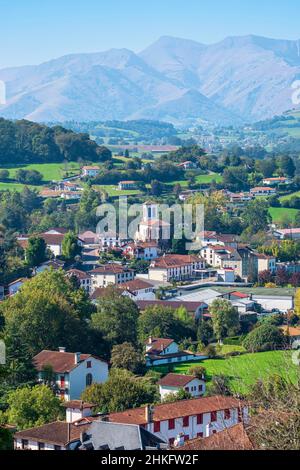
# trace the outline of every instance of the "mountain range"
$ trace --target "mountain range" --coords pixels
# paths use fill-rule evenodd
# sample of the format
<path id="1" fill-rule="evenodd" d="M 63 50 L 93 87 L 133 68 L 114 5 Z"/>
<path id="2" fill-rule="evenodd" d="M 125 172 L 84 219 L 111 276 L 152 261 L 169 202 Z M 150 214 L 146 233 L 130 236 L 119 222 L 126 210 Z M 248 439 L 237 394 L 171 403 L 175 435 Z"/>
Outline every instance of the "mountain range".
<path id="1" fill-rule="evenodd" d="M 140 53 L 135 53 L 127 49 L 112 49 L 105 52 L 69 55 L 37 65 L 0 69 L 0 79 L 6 83 L 7 103 L 0 106 L 0 116 L 12 119 L 27 119 L 41 122 L 75 120 L 79 121 L 102 120 L 156 119 L 181 124 L 189 124 L 205 122 L 220 124 L 236 124 L 266 119 L 296 107 L 292 100 L 292 83 L 300 78 L 300 41 L 278 40 L 250 35 L 238 37 L 230 37 L 216 44 L 206 45 L 190 40 L 164 36 Z"/>

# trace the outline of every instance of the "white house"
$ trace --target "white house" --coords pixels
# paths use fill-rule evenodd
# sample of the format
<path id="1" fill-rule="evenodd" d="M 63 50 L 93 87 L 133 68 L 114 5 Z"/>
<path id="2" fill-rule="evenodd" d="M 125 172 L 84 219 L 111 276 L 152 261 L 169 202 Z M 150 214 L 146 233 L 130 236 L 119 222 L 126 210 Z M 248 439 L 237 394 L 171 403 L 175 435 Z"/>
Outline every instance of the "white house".
<path id="1" fill-rule="evenodd" d="M 165 338 L 157 338 L 149 337 L 145 345 L 146 352 L 145 353 L 146 363 L 147 367 L 157 366 L 158 365 L 171 364 L 196 360 L 201 360 L 204 356 L 196 355 L 188 351 L 180 351 L 177 343 L 173 339 Z"/>
<path id="2" fill-rule="evenodd" d="M 255 187 L 250 190 L 250 192 L 253 196 L 258 197 L 267 197 L 273 195 L 275 195 L 277 192 L 275 188 L 273 187 Z"/>
<path id="3" fill-rule="evenodd" d="M 183 375 L 170 373 L 158 381 L 160 395 L 162 402 L 165 397 L 171 394 L 176 394 L 180 391 L 183 390 L 190 394 L 194 398 L 196 398 L 204 395 L 205 393 L 206 386 L 204 378 L 200 379 L 194 376 L 188 375 Z"/>
<path id="4" fill-rule="evenodd" d="M 159 250 L 157 242 L 153 241 L 147 242 L 137 242 L 128 244 L 123 247 L 123 251 L 124 255 L 130 258 L 140 259 L 147 260 L 152 260 L 158 258 L 159 254 Z"/>
<path id="5" fill-rule="evenodd" d="M 274 237 L 280 240 L 288 239 L 295 240 L 299 240 L 300 238 L 300 228 L 292 228 L 288 229 L 276 229 L 273 233 Z"/>
<path id="6" fill-rule="evenodd" d="M 100 168 L 97 166 L 86 166 L 82 167 L 82 176 L 85 177 L 92 177 L 92 178 L 97 176 L 100 172 Z"/>
<path id="7" fill-rule="evenodd" d="M 205 269 L 205 261 L 204 259 L 194 255 L 185 255 L 167 254 L 153 261 L 150 265 L 148 273 L 150 280 L 159 281 L 166 283 L 175 280 L 177 281 L 188 280 L 196 276 L 196 271 Z"/>
<path id="8" fill-rule="evenodd" d="M 71 277 L 73 276 L 77 279 L 79 283 L 81 288 L 82 288 L 89 294 L 91 291 L 91 275 L 87 272 L 77 269 L 72 269 L 68 271 L 67 272 L 67 276 Z"/>
<path id="9" fill-rule="evenodd" d="M 61 347 L 58 351 L 53 351 L 43 350 L 33 358 L 33 362 L 39 374 L 39 380 L 43 382 L 43 371 L 46 366 L 51 366 L 55 376 L 54 380 L 57 388 L 57 394 L 61 399 L 66 401 L 79 399 L 83 391 L 90 385 L 94 383 L 102 383 L 106 381 L 108 377 L 108 366 L 107 362 L 97 357 L 90 354 L 86 354 L 66 352 L 65 348 Z"/>
<path id="10" fill-rule="evenodd" d="M 75 450 L 80 446 L 83 433 L 87 432 L 92 422 L 100 418 L 91 416 L 94 405 L 89 403 L 85 403 L 80 400 L 72 400 L 64 404 L 66 411 L 66 421 L 57 421 L 44 425 L 18 432 L 14 436 L 14 450 L 35 451 L 41 450 L 50 451 Z"/>
<path id="11" fill-rule="evenodd" d="M 285 177 L 275 177 L 271 178 L 266 178 L 263 180 L 263 184 L 267 186 L 276 186 L 280 184 L 291 184 L 291 180 Z"/>
<path id="12" fill-rule="evenodd" d="M 141 426 L 132 424 L 108 422 L 103 420 L 97 415 L 93 415 L 94 404 L 89 403 L 85 403 L 80 400 L 72 400 L 64 404 L 66 411 L 66 421 L 57 421 L 44 425 L 18 432 L 14 436 L 14 446 L 15 450 L 45 451 L 58 451 L 95 450 L 99 451 L 112 450 L 156 450 L 160 448 L 167 449 L 167 444 L 159 438 L 148 432 Z"/>
<path id="13" fill-rule="evenodd" d="M 91 279 L 91 287 L 92 291 L 98 288 L 102 287 L 106 287 L 110 285 L 116 285 L 124 283 L 133 280 L 135 275 L 133 270 L 119 264 L 112 263 L 101 266 L 89 272 Z"/>
<path id="14" fill-rule="evenodd" d="M 109 414 L 107 419 L 111 422 L 134 424 L 139 424 L 159 438 L 172 445 L 179 434 L 183 434 L 185 441 L 199 437 L 208 437 L 213 434 L 222 431 L 239 423 L 248 421 L 248 407 L 244 402 L 232 397 L 216 396 L 200 398 L 179 401 L 172 403 L 160 404 L 153 407 L 149 406 L 127 410 L 123 412 Z"/>
<path id="15" fill-rule="evenodd" d="M 137 183 L 134 181 L 120 181 L 118 184 L 118 190 L 122 191 L 127 190 L 135 190 L 137 187 Z"/>
<path id="16" fill-rule="evenodd" d="M 154 300 L 156 298 L 154 289 L 153 285 L 143 280 L 139 279 L 134 279 L 134 280 L 123 283 L 118 286 L 122 291 L 122 295 L 130 297 L 133 301 Z"/>

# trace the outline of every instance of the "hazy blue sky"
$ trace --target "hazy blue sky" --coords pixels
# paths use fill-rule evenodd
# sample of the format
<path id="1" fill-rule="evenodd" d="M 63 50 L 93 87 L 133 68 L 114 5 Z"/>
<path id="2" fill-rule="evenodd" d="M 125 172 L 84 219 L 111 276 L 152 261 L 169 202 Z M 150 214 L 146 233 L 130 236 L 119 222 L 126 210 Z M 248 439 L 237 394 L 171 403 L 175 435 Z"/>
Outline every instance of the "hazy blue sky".
<path id="1" fill-rule="evenodd" d="M 13 65 L 36 64 L 69 53 L 101 51 L 113 47 L 125 47 L 138 52 L 163 35 L 169 35 L 193 39 L 207 44 L 218 41 L 229 35 L 243 35 L 251 33 L 277 38 L 300 39 L 300 0 L 294 0 L 0 0 L 0 68 Z"/>

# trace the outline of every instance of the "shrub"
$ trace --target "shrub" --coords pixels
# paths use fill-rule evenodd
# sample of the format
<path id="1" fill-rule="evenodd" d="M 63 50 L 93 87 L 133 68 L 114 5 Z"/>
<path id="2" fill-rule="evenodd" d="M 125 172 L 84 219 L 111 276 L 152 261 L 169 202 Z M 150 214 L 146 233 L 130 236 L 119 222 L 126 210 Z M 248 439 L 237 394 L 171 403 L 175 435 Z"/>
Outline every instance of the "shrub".
<path id="1" fill-rule="evenodd" d="M 206 371 L 205 367 L 199 366 L 193 366 L 195 367 L 191 367 L 188 372 L 189 375 L 192 375 L 200 379 L 205 378 L 206 376 Z"/>
<path id="2" fill-rule="evenodd" d="M 243 345 L 247 351 L 252 352 L 256 352 L 272 350 L 283 348 L 285 344 L 285 338 L 283 332 L 275 326 L 267 322 L 266 322 L 249 333 L 243 342 Z"/>

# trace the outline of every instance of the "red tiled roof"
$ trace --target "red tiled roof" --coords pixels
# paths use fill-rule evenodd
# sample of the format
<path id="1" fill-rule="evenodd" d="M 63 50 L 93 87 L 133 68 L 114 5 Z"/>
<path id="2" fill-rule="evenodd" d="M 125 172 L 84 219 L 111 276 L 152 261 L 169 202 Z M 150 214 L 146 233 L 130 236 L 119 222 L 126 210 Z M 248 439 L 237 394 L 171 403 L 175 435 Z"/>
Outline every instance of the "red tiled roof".
<path id="1" fill-rule="evenodd" d="M 29 429 L 19 432 L 15 433 L 15 439 L 19 439 L 30 440 L 35 442 L 39 442 L 62 446 L 63 447 L 67 445 L 73 441 L 79 440 L 82 433 L 87 431 L 91 423 L 100 417 L 89 417 L 74 423 L 70 423 L 58 421 L 41 426 Z"/>
<path id="2" fill-rule="evenodd" d="M 42 371 L 44 366 L 51 365 L 55 373 L 63 373 L 68 372 L 76 368 L 78 364 L 75 363 L 75 353 L 66 352 L 54 351 L 43 350 L 33 358 L 33 363 L 38 371 Z M 93 356 L 90 354 L 80 354 L 80 361 L 83 361 Z"/>
<path id="3" fill-rule="evenodd" d="M 194 377 L 196 376 L 186 375 L 182 375 L 173 373 L 169 373 L 164 377 L 160 380 L 157 383 L 162 386 L 179 387 L 183 387 L 190 383 L 192 381 L 198 378 Z"/>
<path id="4" fill-rule="evenodd" d="M 97 405 L 91 403 L 85 402 L 84 402 L 81 400 L 70 400 L 72 401 L 64 402 L 63 405 L 66 408 L 70 408 L 83 410 L 84 409 L 95 408 Z"/>
<path id="5" fill-rule="evenodd" d="M 105 264 L 107 265 L 100 266 L 97 268 L 89 272 L 92 274 L 108 274 L 106 273 L 116 274 L 126 272 L 133 272 L 133 270 L 118 264 Z"/>
<path id="6" fill-rule="evenodd" d="M 202 261 L 202 259 L 196 256 L 192 255 L 182 255 L 168 254 L 158 259 L 154 261 L 153 260 L 151 267 L 158 268 L 168 268 L 179 267 L 192 264 L 198 262 Z"/>
<path id="7" fill-rule="evenodd" d="M 232 292 L 231 295 L 232 295 L 239 298 L 243 299 L 244 298 L 248 298 L 249 296 L 249 294 L 245 294 L 240 292 Z"/>
<path id="8" fill-rule="evenodd" d="M 201 450 L 203 451 L 220 450 L 220 451 L 225 450 L 229 451 L 230 450 L 240 451 L 245 450 L 254 450 L 254 447 L 244 427 L 243 422 L 236 425 L 226 429 L 222 431 L 212 435 L 206 438 L 197 438 L 193 440 L 187 441 L 183 446 L 175 448 L 176 450 L 185 451 L 194 451 Z"/>
<path id="9" fill-rule="evenodd" d="M 164 404 L 160 404 L 153 407 L 153 421 L 165 421 L 169 419 L 173 419 L 188 416 L 194 416 L 199 414 L 208 413 L 215 411 L 220 411 L 228 409 L 236 409 L 242 406 L 242 402 L 232 397 L 218 396 L 214 396 L 210 397 L 207 397 L 195 399 L 185 400 Z M 109 421 L 112 422 L 141 425 L 146 424 L 146 407 L 137 408 L 128 410 L 122 412 L 109 414 Z"/>
<path id="10" fill-rule="evenodd" d="M 152 284 L 140 279 L 133 279 L 135 280 L 129 281 L 118 286 L 120 288 L 124 290 L 126 289 L 131 291 L 135 291 L 140 290 L 153 288 L 153 286 Z"/>
<path id="11" fill-rule="evenodd" d="M 174 340 L 169 338 L 152 338 L 151 348 L 146 352 L 149 354 L 159 354 L 162 352 L 169 346 L 173 343 L 174 343 Z M 149 339 L 144 343 L 149 346 L 150 346 Z"/>
<path id="12" fill-rule="evenodd" d="M 61 246 L 65 235 L 63 234 L 40 234 L 39 237 L 43 238 L 46 244 L 49 245 L 54 245 Z"/>
<path id="13" fill-rule="evenodd" d="M 78 269 L 69 269 L 71 270 L 67 271 L 67 274 L 71 276 L 73 275 L 77 277 L 79 279 L 85 279 L 90 278 L 90 274 L 86 272 L 82 271 Z"/>

